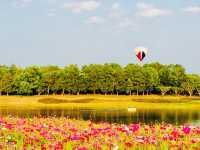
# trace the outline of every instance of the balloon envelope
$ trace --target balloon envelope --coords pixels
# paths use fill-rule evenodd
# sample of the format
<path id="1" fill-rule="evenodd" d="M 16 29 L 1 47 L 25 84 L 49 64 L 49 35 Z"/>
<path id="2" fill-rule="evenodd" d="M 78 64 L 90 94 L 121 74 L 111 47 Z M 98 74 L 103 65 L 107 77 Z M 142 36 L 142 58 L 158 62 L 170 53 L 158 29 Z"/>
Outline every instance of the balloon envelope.
<path id="1" fill-rule="evenodd" d="M 146 48 L 142 47 L 137 47 L 136 49 L 135 47 L 135 52 L 138 60 L 141 61 L 146 57 L 147 53 L 148 50 Z"/>

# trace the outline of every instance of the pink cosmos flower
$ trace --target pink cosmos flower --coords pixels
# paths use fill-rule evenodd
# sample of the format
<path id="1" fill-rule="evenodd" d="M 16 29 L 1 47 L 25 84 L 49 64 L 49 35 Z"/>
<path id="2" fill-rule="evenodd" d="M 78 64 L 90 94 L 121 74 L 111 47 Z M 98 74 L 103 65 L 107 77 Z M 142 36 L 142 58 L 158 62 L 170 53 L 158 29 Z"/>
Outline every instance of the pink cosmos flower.
<path id="1" fill-rule="evenodd" d="M 20 126 L 24 125 L 26 123 L 26 119 L 22 118 L 23 119 L 19 119 L 17 122 L 17 125 Z"/>
<path id="2" fill-rule="evenodd" d="M 191 129 L 190 127 L 189 127 L 183 127 L 182 130 L 184 133 L 188 135 L 189 133 L 190 135 Z"/>
<path id="3" fill-rule="evenodd" d="M 191 141 L 193 144 L 197 143 L 199 140 L 196 138 L 192 138 Z"/>
<path id="4" fill-rule="evenodd" d="M 55 145 L 55 149 L 53 150 L 62 150 L 63 148 L 63 144 L 61 142 L 57 142 Z"/>
<path id="5" fill-rule="evenodd" d="M 200 128 L 198 128 L 194 131 L 196 131 L 196 134 L 200 135 Z"/>
<path id="6" fill-rule="evenodd" d="M 89 149 L 85 147 L 81 147 L 79 146 L 77 147 L 73 147 L 73 150 L 89 150 Z"/>
<path id="7" fill-rule="evenodd" d="M 87 140 L 87 138 L 81 135 L 73 135 L 68 138 L 72 141 L 82 141 L 82 142 Z"/>
<path id="8" fill-rule="evenodd" d="M 73 132 L 77 132 L 79 130 L 75 128 L 74 128 L 69 129 Z"/>
<path id="9" fill-rule="evenodd" d="M 172 137 L 173 135 L 173 140 L 175 140 L 179 138 L 179 133 L 175 128 L 171 133 Z"/>
<path id="10" fill-rule="evenodd" d="M 10 130 L 14 128 L 12 124 L 6 123 L 5 125 L 5 129 L 6 128 Z"/>
<path id="11" fill-rule="evenodd" d="M 140 125 L 138 124 L 131 124 L 129 127 L 129 128 L 132 132 L 136 132 L 137 131 L 140 129 Z"/>
<path id="12" fill-rule="evenodd" d="M 96 150 L 102 150 L 102 148 L 100 144 L 98 143 L 94 143 L 93 146 Z"/>
<path id="13" fill-rule="evenodd" d="M 3 118 L 0 118 L 0 125 L 5 123 Z"/>

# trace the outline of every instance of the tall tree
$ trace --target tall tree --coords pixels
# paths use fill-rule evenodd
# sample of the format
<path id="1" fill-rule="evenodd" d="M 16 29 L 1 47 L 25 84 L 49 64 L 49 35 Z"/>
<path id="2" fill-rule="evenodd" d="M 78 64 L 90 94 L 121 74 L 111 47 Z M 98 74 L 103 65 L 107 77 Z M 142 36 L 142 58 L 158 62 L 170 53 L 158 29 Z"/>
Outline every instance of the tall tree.
<path id="1" fill-rule="evenodd" d="M 40 68 L 36 66 L 30 66 L 23 70 L 23 72 L 22 72 L 18 75 L 17 76 L 15 82 L 15 86 L 18 94 L 27 95 L 29 95 L 36 94 L 41 85 L 41 75 Z"/>
<path id="2" fill-rule="evenodd" d="M 195 90 L 197 86 L 197 82 L 198 76 L 194 74 L 188 74 L 186 78 L 186 79 L 182 84 L 183 89 L 190 95 L 188 96 L 192 96 L 194 91 Z"/>
<path id="3" fill-rule="evenodd" d="M 123 70 L 121 66 L 117 64 L 109 64 L 109 65 L 111 69 L 111 77 L 110 79 L 112 83 L 112 92 L 115 91 L 116 91 L 117 96 L 119 92 L 119 91 L 123 89 L 123 85 L 124 85 L 125 78 Z"/>
<path id="4" fill-rule="evenodd" d="M 196 82 L 195 85 L 196 90 L 199 96 L 200 96 L 200 76 L 198 75 L 194 75 L 196 76 L 195 79 L 196 77 L 195 82 Z"/>
<path id="5" fill-rule="evenodd" d="M 8 67 L 4 65 L 0 66 L 0 95 L 2 95 L 2 93 L 5 88 L 6 77 L 8 72 Z"/>
<path id="6" fill-rule="evenodd" d="M 143 71 L 141 66 L 133 64 L 128 64 L 124 69 L 125 78 L 127 87 L 127 89 L 129 92 L 131 96 L 133 90 L 136 90 L 137 95 L 139 94 L 139 90 L 142 89 L 143 89 L 144 85 L 144 75 L 142 71 Z"/>
<path id="7" fill-rule="evenodd" d="M 50 91 L 54 93 L 54 95 L 57 90 L 55 87 L 56 83 L 58 79 L 58 73 L 60 70 L 60 68 L 56 66 L 48 65 L 50 66 L 46 66 L 41 68 L 42 76 L 42 80 L 43 86 L 48 96 L 50 93 Z"/>
<path id="8" fill-rule="evenodd" d="M 149 92 L 150 91 L 151 91 L 156 87 L 158 86 L 160 81 L 159 80 L 159 76 L 157 70 L 152 67 L 143 67 L 143 82 L 145 83 L 143 83 L 145 90 L 148 96 Z"/>
<path id="9" fill-rule="evenodd" d="M 185 70 L 181 65 L 175 64 L 177 65 L 169 65 L 168 68 L 170 73 L 169 76 L 169 80 L 170 78 L 169 84 L 171 84 L 170 86 L 176 87 L 180 87 L 182 82 L 185 81 L 186 77 Z"/>
<path id="10" fill-rule="evenodd" d="M 169 86 L 160 86 L 158 87 L 161 92 L 162 96 L 164 96 L 169 90 L 170 92 L 171 87 Z"/>
<path id="11" fill-rule="evenodd" d="M 193 74 L 186 74 L 184 68 L 180 65 L 164 65 L 157 63 L 146 64 L 143 66 L 132 64 L 128 64 L 127 66 L 123 67 L 117 64 L 111 63 L 102 65 L 100 64 L 92 64 L 83 66 L 80 70 L 77 65 L 70 65 L 63 68 L 56 66 L 51 65 L 42 67 L 34 66 L 27 67 L 23 69 L 18 67 L 14 65 L 9 66 L 1 65 L 0 68 L 0 94 L 15 94 L 22 95 L 49 94 L 53 93 L 56 94 L 60 93 L 64 94 L 66 93 L 79 94 L 80 92 L 85 93 L 90 93 L 119 94 L 117 93 L 129 94 L 131 95 L 136 93 L 138 95 L 142 93 L 148 93 L 152 92 L 156 93 L 161 92 L 162 95 L 165 95 L 168 91 L 177 95 L 187 92 L 191 97 L 194 93 L 200 95 L 200 76 Z"/>
<path id="12" fill-rule="evenodd" d="M 99 72 L 99 78 L 100 76 L 99 81 L 101 84 L 100 89 L 102 93 L 107 94 L 109 92 L 113 92 L 114 90 L 113 84 L 112 81 L 112 66 L 109 64 L 104 64 L 101 68 L 101 70 Z"/>
<path id="13" fill-rule="evenodd" d="M 7 97 L 12 90 L 13 80 L 14 79 L 10 71 L 11 70 L 8 70 L 3 77 L 2 81 L 3 79 L 3 84 L 2 82 L 3 86 L 3 91 L 6 93 Z"/>
<path id="14" fill-rule="evenodd" d="M 103 66 L 98 64 L 90 64 L 92 65 L 87 65 L 83 66 L 82 71 L 83 72 L 85 76 L 85 80 L 87 81 L 88 89 L 91 91 L 93 91 L 93 94 L 96 94 L 96 92 L 99 88 L 100 90 L 101 84 L 101 82 L 100 81 L 102 77 L 101 74 L 102 76 L 102 70 Z"/>
<path id="15" fill-rule="evenodd" d="M 81 76 L 82 78 L 81 74 L 82 75 L 80 71 L 80 70 L 77 65 L 72 65 L 74 64 L 67 66 L 65 69 L 66 74 L 66 78 L 67 90 L 68 92 L 73 94 L 74 93 L 79 94 L 82 89 L 81 90 L 82 86 L 82 80 Z"/>

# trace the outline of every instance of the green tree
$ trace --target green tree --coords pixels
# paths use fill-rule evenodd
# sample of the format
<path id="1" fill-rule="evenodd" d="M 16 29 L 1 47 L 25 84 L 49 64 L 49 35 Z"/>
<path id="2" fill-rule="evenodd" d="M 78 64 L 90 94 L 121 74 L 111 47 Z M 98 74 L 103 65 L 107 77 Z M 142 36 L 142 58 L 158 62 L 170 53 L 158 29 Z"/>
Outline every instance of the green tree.
<path id="1" fill-rule="evenodd" d="M 198 76 L 194 74 L 188 74 L 186 78 L 186 79 L 182 84 L 183 89 L 190 95 L 188 96 L 192 96 L 194 91 L 195 90 L 197 86 L 197 82 Z"/>
<path id="2" fill-rule="evenodd" d="M 30 66 L 32 67 L 28 67 L 25 69 L 18 75 L 17 76 L 15 80 L 15 84 L 16 90 L 17 93 L 23 95 L 29 95 L 36 94 L 41 85 L 41 75 L 40 68 L 36 66 Z"/>
<path id="3" fill-rule="evenodd" d="M 118 93 L 129 94 L 131 95 L 136 93 L 138 95 L 142 93 L 145 94 L 161 92 L 162 95 L 165 95 L 168 91 L 172 92 L 176 95 L 180 95 L 184 92 L 186 92 L 191 96 L 198 93 L 200 96 L 200 78 L 198 75 L 192 74 L 187 75 L 184 68 L 180 65 L 164 65 L 157 63 L 145 64 L 144 66 L 140 66 L 135 64 L 129 64 L 122 68 L 120 65 L 112 63 L 102 65 L 100 64 L 92 64 L 83 66 L 80 70 L 77 65 L 70 65 L 63 68 L 56 66 L 52 66 L 52 65 L 40 67 L 34 66 L 30 66 L 23 69 L 14 65 L 9 66 L 3 65 L 0 66 L 0 95 L 5 94 L 32 95 L 39 94 L 56 94 L 60 93 L 64 94 L 67 93 L 78 94 L 81 92 L 86 94 L 87 93 L 118 94 Z"/>
<path id="4" fill-rule="evenodd" d="M 3 65 L 1 66 L 0 67 L 0 95 L 2 95 L 2 93 L 6 87 L 5 86 L 7 85 L 5 85 L 7 73 L 8 73 L 8 67 L 4 65 Z"/>
<path id="5" fill-rule="evenodd" d="M 170 72 L 169 77 L 171 86 L 176 87 L 180 87 L 182 82 L 185 81 L 186 77 L 185 70 L 181 65 L 175 64 L 177 65 L 169 65 L 168 69 L 169 69 Z"/>
<path id="6" fill-rule="evenodd" d="M 92 65 L 87 65 L 83 66 L 82 71 L 84 73 L 85 77 L 85 79 L 87 83 L 88 90 L 89 90 L 93 91 L 93 94 L 96 94 L 96 91 L 101 88 L 102 84 L 101 86 L 102 83 L 100 82 L 102 77 L 102 67 L 104 66 L 97 64 L 90 64 Z"/>
<path id="7" fill-rule="evenodd" d="M 161 88 L 163 86 L 170 86 L 173 84 L 173 80 L 172 82 L 170 76 L 170 71 L 168 66 L 166 65 L 165 65 L 160 69 L 159 74 L 160 84 Z"/>
<path id="8" fill-rule="evenodd" d="M 7 95 L 7 97 L 12 90 L 13 81 L 13 77 L 10 71 L 8 70 L 4 75 L 2 81 L 3 79 L 3 84 L 2 82 L 3 86 L 3 90 Z"/>
<path id="9" fill-rule="evenodd" d="M 119 89 L 120 89 L 119 85 L 120 87 L 120 82 L 122 81 L 123 71 L 120 65 L 116 64 L 112 63 L 114 64 L 104 64 L 101 71 L 100 70 L 101 74 L 100 77 L 101 75 L 100 83 L 101 81 L 101 86 L 100 88 L 103 93 L 107 94 L 107 92 L 111 92 L 109 93 L 114 94 L 116 92 L 118 96 Z"/>
<path id="10" fill-rule="evenodd" d="M 129 64 L 124 68 L 124 72 L 127 88 L 128 92 L 129 90 L 130 95 L 132 95 L 132 91 L 135 90 L 136 90 L 137 95 L 139 94 L 139 90 L 142 89 L 143 91 L 144 87 L 144 75 L 142 71 L 143 71 L 141 66 L 133 64 Z"/>
<path id="11" fill-rule="evenodd" d="M 160 86 L 158 87 L 161 92 L 162 96 L 164 96 L 169 90 L 170 92 L 171 87 L 169 86 Z"/>
<path id="12" fill-rule="evenodd" d="M 48 96 L 50 93 L 50 91 L 54 93 L 55 94 L 58 89 L 57 90 L 58 86 L 57 84 L 58 82 L 56 81 L 59 81 L 59 74 L 60 68 L 56 66 L 54 66 L 48 65 L 50 66 L 46 66 L 41 68 L 42 76 L 42 84 Z"/>
<path id="13" fill-rule="evenodd" d="M 175 94 L 177 96 L 181 94 L 184 90 L 182 87 L 178 87 L 174 86 L 176 87 L 171 87 L 171 89 Z"/>
<path id="14" fill-rule="evenodd" d="M 196 76 L 195 79 L 196 77 L 195 82 L 195 87 L 198 94 L 200 97 L 200 76 L 198 75 L 194 75 Z"/>
<path id="15" fill-rule="evenodd" d="M 161 64 L 158 62 L 154 62 L 156 63 L 144 64 L 144 67 L 149 67 L 154 68 L 157 72 L 161 72 L 159 71 L 165 66 Z"/>
<path id="16" fill-rule="evenodd" d="M 83 74 L 81 74 L 80 70 L 77 65 L 72 65 L 74 64 L 70 65 L 65 68 L 66 76 L 65 75 L 66 79 L 66 83 L 67 87 L 66 85 L 67 88 L 66 88 L 68 92 L 73 94 L 74 93 L 79 94 L 83 87 L 82 85 L 83 80 L 82 78 L 84 77 Z"/>
<path id="17" fill-rule="evenodd" d="M 61 70 L 57 72 L 58 76 L 58 78 L 56 82 L 56 86 L 58 87 L 55 87 L 59 90 L 61 90 L 62 95 L 64 95 L 67 87 L 66 83 L 67 77 L 66 73 L 64 69 L 61 69 Z"/>
<path id="18" fill-rule="evenodd" d="M 159 74 L 160 82 L 162 86 L 169 86 L 180 87 L 181 83 L 185 80 L 186 77 L 185 70 L 181 65 L 165 65 L 160 69 Z"/>
<path id="19" fill-rule="evenodd" d="M 121 66 L 117 64 L 109 64 L 109 65 L 111 69 L 111 77 L 110 79 L 112 83 L 112 92 L 115 91 L 116 91 L 117 96 L 119 92 L 119 91 L 123 89 L 123 85 L 124 85 L 125 78 L 123 70 Z"/>
<path id="20" fill-rule="evenodd" d="M 185 81 L 186 77 L 185 69 L 180 65 L 162 65 L 164 66 L 160 69 L 159 74 L 160 82 L 160 86 L 161 88 L 160 89 L 162 93 L 166 93 L 166 89 L 167 91 L 168 93 L 168 89 L 172 90 L 176 95 L 180 94 L 182 91 L 181 84 Z M 164 88 L 165 85 L 167 88 Z"/>
<path id="21" fill-rule="evenodd" d="M 143 67 L 143 79 L 144 91 L 145 89 L 148 96 L 149 92 L 150 91 L 154 89 L 154 88 L 158 86 L 160 81 L 159 80 L 159 76 L 157 70 L 152 67 Z"/>

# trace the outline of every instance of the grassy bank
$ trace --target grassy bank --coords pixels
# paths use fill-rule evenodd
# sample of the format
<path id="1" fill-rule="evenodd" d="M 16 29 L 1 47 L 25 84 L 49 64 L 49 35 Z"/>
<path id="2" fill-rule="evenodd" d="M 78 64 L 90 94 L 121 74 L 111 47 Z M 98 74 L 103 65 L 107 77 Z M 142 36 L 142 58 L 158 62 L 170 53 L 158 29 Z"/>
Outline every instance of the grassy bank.
<path id="1" fill-rule="evenodd" d="M 173 96 L 163 96 L 165 97 L 155 95 L 145 96 L 120 96 L 110 95 L 106 96 L 102 95 L 66 95 L 64 96 L 53 95 L 49 96 L 1 96 L 0 99 L 0 107 L 12 108 L 13 107 L 28 109 L 43 108 L 77 108 L 100 109 L 107 109 L 112 108 L 127 109 L 127 107 L 135 107 L 139 109 L 200 109 L 200 97 L 187 97 L 181 96 L 177 97 Z"/>

